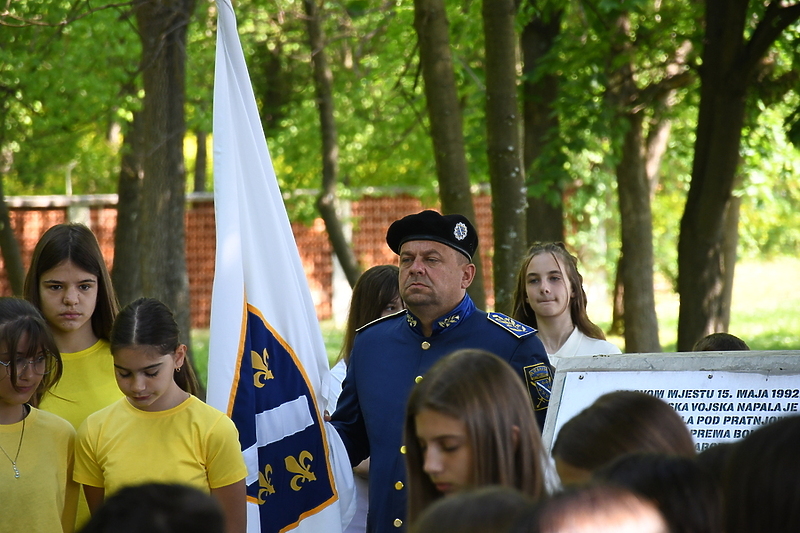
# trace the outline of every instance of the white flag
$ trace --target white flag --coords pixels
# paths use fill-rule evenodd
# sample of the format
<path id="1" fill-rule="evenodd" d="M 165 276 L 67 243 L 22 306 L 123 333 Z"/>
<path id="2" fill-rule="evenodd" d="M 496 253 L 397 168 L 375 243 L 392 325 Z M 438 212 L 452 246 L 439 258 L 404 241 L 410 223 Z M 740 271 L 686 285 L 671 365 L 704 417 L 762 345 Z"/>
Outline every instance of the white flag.
<path id="1" fill-rule="evenodd" d="M 328 371 L 327 357 L 313 304 L 265 140 L 237 30 L 235 16 L 229 0 L 219 0 L 213 119 L 215 212 L 217 239 L 215 274 L 212 299 L 207 402 L 229 415 L 237 425 L 247 467 L 248 533 L 294 531 L 320 533 L 340 533 L 352 515 L 352 473 L 344 446 L 332 426 L 323 422 L 321 411 L 327 400 L 319 393 Z"/>

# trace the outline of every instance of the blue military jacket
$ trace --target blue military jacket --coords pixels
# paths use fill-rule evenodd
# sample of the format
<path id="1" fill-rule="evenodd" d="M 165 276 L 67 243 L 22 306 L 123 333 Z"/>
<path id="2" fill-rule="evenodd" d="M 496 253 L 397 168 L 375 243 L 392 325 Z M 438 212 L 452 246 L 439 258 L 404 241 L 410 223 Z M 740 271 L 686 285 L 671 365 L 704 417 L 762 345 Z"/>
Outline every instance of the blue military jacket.
<path id="1" fill-rule="evenodd" d="M 406 403 L 413 386 L 436 361 L 455 350 L 463 348 L 481 348 L 496 354 L 510 363 L 527 383 L 539 422 L 542 428 L 551 389 L 552 373 L 545 350 L 534 329 L 499 313 L 487 313 L 477 309 L 468 294 L 454 310 L 435 321 L 432 336 L 423 336 L 417 318 L 405 311 L 376 321 L 361 329 L 356 335 L 345 380 L 332 421 L 346 446 L 352 464 L 356 465 L 370 456 L 369 509 L 367 531 L 371 533 L 396 532 L 405 530 L 406 508 L 405 465 L 401 447 Z"/>

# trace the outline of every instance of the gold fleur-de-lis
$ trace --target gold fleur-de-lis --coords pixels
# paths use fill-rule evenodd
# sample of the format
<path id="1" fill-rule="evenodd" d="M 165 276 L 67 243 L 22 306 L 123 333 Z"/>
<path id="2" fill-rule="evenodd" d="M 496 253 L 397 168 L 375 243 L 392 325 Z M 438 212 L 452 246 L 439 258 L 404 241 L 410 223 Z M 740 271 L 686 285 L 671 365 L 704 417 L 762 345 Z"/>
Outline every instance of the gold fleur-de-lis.
<path id="1" fill-rule="evenodd" d="M 259 472 L 258 475 L 260 489 L 259 490 L 257 499 L 259 504 L 264 504 L 268 495 L 276 493 L 274 487 L 272 484 L 271 475 L 273 470 L 271 465 L 267 464 L 265 467 L 264 472 Z"/>
<path id="2" fill-rule="evenodd" d="M 305 450 L 300 453 L 299 460 L 292 456 L 286 456 L 285 461 L 286 469 L 290 472 L 296 474 L 292 479 L 290 483 L 292 489 L 298 491 L 302 488 L 300 484 L 308 481 L 312 481 L 316 480 L 314 473 L 310 470 L 313 457 L 310 452 Z"/>
<path id="3" fill-rule="evenodd" d="M 261 389 L 265 384 L 266 380 L 274 379 L 273 373 L 270 370 L 268 364 L 269 356 L 265 347 L 262 355 L 255 351 L 251 351 L 251 356 L 252 366 L 254 369 L 254 386 Z"/>

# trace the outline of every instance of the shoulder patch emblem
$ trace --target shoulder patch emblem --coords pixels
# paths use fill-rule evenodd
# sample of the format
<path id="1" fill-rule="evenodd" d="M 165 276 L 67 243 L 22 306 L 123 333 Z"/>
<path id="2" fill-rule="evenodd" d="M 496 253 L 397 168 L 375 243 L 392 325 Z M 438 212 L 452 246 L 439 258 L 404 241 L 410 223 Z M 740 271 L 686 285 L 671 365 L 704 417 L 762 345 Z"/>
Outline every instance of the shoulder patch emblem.
<path id="1" fill-rule="evenodd" d="M 487 318 L 492 322 L 506 330 L 518 338 L 521 338 L 536 333 L 536 329 L 517 321 L 512 318 L 500 313 L 492 312 L 487 313 Z"/>
<path id="2" fill-rule="evenodd" d="M 396 312 L 376 319 L 356 329 L 356 333 L 372 325 L 382 321 L 396 316 L 401 314 L 405 314 L 407 311 L 406 309 L 402 309 Z"/>
<path id="3" fill-rule="evenodd" d="M 539 363 L 534 365 L 524 367 L 525 378 L 528 385 L 530 394 L 534 402 L 534 408 L 537 412 L 548 408 L 550 400 L 552 387 L 552 376 L 550 368 L 544 363 Z"/>

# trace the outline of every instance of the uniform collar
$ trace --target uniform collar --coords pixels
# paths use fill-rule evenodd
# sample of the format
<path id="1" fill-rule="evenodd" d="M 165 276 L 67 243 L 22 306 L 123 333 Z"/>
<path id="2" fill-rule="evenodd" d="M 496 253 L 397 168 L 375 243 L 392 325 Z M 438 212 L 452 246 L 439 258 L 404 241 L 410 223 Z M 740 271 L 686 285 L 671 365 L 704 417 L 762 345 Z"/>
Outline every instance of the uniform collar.
<path id="1" fill-rule="evenodd" d="M 475 311 L 476 307 L 468 294 L 465 294 L 464 298 L 454 309 L 434 320 L 432 328 L 432 336 L 454 327 L 469 316 Z M 408 325 L 416 332 L 422 335 L 419 319 L 408 310 L 406 317 Z"/>

